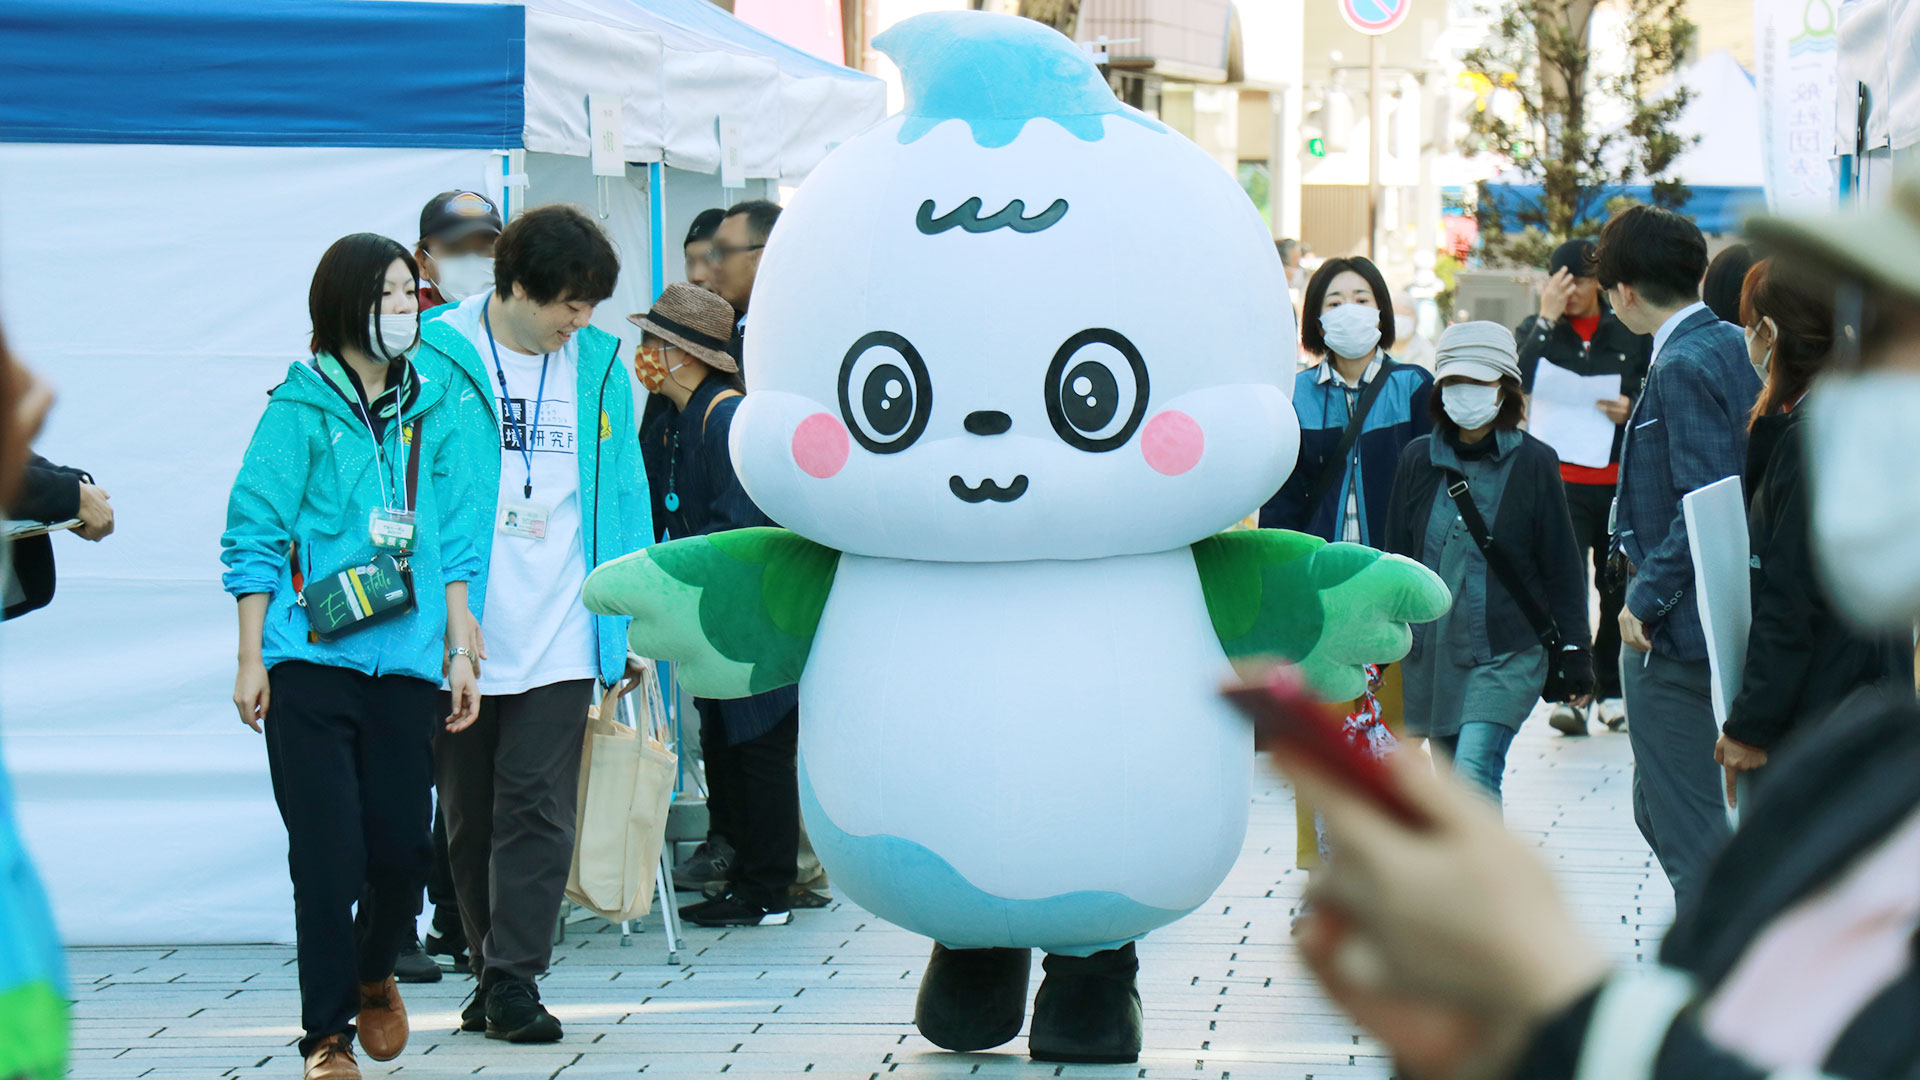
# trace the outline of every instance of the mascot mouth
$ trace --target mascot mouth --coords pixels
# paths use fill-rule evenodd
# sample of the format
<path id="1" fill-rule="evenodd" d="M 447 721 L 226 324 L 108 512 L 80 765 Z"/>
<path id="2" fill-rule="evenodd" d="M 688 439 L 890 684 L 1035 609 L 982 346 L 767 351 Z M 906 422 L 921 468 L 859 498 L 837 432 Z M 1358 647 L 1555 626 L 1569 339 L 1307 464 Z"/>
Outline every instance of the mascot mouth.
<path id="1" fill-rule="evenodd" d="M 990 501 L 1002 503 L 1010 503 L 1025 495 L 1029 485 L 1027 475 L 1017 475 L 1011 483 L 1003 487 L 991 479 L 983 479 L 978 486 L 969 486 L 957 475 L 950 477 L 949 487 L 953 494 L 964 502 L 974 504 Z"/>

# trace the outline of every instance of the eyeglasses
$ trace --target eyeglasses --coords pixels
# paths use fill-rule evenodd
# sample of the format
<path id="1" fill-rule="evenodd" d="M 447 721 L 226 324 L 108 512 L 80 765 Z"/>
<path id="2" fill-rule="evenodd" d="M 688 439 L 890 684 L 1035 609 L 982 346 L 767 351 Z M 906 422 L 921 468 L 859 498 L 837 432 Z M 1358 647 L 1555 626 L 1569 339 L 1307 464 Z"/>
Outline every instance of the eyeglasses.
<path id="1" fill-rule="evenodd" d="M 707 263 L 712 266 L 720 266 L 730 255 L 763 249 L 766 244 L 758 244 L 735 247 L 727 247 L 716 241 L 711 243 L 706 252 L 704 258 Z"/>

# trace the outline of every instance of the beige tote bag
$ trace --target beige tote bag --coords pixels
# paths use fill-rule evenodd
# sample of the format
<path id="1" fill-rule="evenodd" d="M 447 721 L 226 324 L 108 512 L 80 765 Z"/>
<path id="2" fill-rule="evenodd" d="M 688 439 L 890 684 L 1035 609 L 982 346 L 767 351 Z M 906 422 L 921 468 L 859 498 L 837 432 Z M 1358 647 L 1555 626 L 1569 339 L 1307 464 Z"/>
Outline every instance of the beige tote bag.
<path id="1" fill-rule="evenodd" d="M 565 895 L 573 902 L 612 922 L 644 917 L 651 910 L 664 840 L 669 805 L 677 774 L 677 756 L 662 738 L 667 714 L 655 666 L 646 664 L 638 684 L 623 683 L 607 690 L 600 703 L 589 710 L 579 782 L 575 846 Z M 634 706 L 633 727 L 617 719 L 622 699 L 631 690 L 640 691 L 628 703 Z"/>

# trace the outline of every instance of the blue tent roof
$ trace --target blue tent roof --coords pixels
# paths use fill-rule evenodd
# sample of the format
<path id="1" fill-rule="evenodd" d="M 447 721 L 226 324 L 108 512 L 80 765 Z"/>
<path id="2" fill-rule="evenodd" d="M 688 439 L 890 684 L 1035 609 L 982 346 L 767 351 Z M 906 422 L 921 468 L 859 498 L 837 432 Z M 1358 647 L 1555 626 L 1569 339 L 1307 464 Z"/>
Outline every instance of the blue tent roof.
<path id="1" fill-rule="evenodd" d="M 1759 187 L 1690 186 L 1690 199 L 1677 210 L 1693 218 L 1702 232 L 1711 235 L 1729 235 L 1740 232 L 1746 216 L 1765 211 L 1764 189 Z M 1539 212 L 1543 188 L 1538 185 L 1516 185 L 1488 184 L 1485 189 L 1496 210 L 1511 222 L 1526 211 Z M 1607 217 L 1606 202 L 1622 196 L 1650 203 L 1653 189 L 1650 185 L 1631 185 L 1608 190 L 1603 198 L 1597 199 L 1583 218 L 1583 223 L 1601 221 Z"/>
<path id="2" fill-rule="evenodd" d="M 356 0 L 9 0 L 0 6 L 0 37 L 7 57 L 0 65 L 0 141 L 181 144 L 494 148 L 519 147 L 524 125 L 525 15 L 521 6 Z"/>

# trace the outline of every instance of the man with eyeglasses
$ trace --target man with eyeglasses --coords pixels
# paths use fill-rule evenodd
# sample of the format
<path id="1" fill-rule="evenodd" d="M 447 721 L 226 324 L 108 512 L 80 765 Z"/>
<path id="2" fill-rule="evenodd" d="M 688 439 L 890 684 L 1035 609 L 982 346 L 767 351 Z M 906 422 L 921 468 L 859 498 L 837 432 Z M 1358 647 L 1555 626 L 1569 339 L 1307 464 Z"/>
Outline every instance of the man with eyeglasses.
<path id="1" fill-rule="evenodd" d="M 711 273 L 708 287 L 729 302 L 736 314 L 736 328 L 728 350 L 737 363 L 743 363 L 745 322 L 762 252 L 781 211 L 777 204 L 767 200 L 752 200 L 736 204 L 728 210 L 706 253 Z"/>

